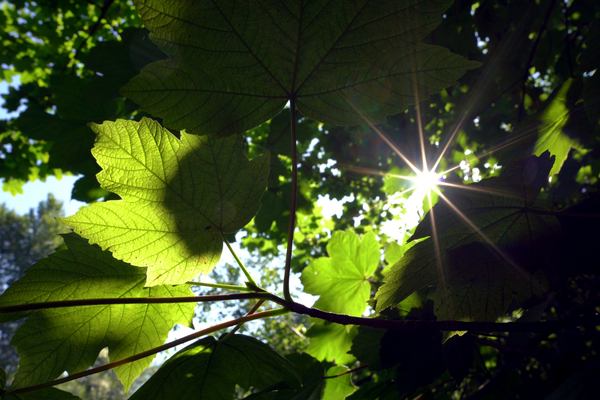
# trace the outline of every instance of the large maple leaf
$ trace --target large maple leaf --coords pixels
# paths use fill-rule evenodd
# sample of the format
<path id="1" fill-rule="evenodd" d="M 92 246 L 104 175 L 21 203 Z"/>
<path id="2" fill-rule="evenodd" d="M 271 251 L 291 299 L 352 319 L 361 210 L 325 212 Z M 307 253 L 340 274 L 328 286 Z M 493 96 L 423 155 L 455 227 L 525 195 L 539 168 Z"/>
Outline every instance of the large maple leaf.
<path id="1" fill-rule="evenodd" d="M 310 118 L 329 124 L 352 125 L 366 122 L 383 123 L 386 117 L 403 111 L 410 105 L 454 84 L 466 71 L 481 65 L 451 53 L 447 49 L 418 42 L 439 24 L 452 0 L 342 1 L 233 1 L 183 1 L 139 0 L 135 2 L 143 23 L 151 32 L 150 38 L 171 58 L 150 64 L 122 90 L 123 94 L 139 104 L 153 115 L 163 118 L 165 126 L 203 135 L 226 135 L 250 129 L 277 115 L 289 100 L 294 99 L 300 112 Z"/>

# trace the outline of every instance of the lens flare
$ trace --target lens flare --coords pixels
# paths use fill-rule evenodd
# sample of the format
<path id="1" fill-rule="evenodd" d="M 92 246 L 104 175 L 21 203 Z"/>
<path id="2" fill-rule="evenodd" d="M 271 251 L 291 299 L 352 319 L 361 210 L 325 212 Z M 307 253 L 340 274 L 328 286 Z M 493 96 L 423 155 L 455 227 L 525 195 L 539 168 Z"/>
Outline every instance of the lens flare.
<path id="1" fill-rule="evenodd" d="M 434 190 L 440 184 L 441 180 L 441 175 L 436 173 L 433 171 L 428 171 L 419 171 L 415 179 L 416 185 L 417 190 L 421 190 L 427 192 Z"/>

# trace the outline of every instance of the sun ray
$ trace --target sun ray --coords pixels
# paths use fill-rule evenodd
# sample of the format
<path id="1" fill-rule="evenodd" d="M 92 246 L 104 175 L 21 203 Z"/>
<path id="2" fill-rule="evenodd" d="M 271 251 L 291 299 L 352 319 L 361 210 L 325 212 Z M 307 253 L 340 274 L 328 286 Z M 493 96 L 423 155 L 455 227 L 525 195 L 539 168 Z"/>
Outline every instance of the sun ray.
<path id="1" fill-rule="evenodd" d="M 416 75 L 413 80 L 414 82 L 414 91 L 416 99 L 415 108 L 416 106 L 416 113 L 418 130 L 421 150 L 423 165 L 422 173 L 428 173 L 430 172 L 428 168 L 427 162 L 427 158 L 425 149 L 424 138 L 420 109 L 419 98 Z"/>
<path id="2" fill-rule="evenodd" d="M 386 136 L 383 132 L 382 132 L 353 104 L 348 99 L 348 103 L 359 115 L 369 126 L 375 132 L 384 140 L 397 155 L 401 157 L 404 162 L 416 173 L 420 172 L 416 166 L 393 144 Z"/>
<path id="3" fill-rule="evenodd" d="M 447 292 L 446 275 L 441 256 L 441 252 L 435 219 L 434 209 L 431 197 L 431 191 L 427 191 L 427 195 L 430 207 L 430 211 L 432 231 L 432 238 L 434 246 L 435 257 L 436 263 L 436 269 L 441 282 L 440 283 L 443 291 Z M 448 293 L 444 293 L 446 297 Z"/>
<path id="4" fill-rule="evenodd" d="M 494 250 L 494 252 L 515 269 L 515 271 L 527 278 L 531 276 L 525 271 L 501 249 L 480 229 L 457 207 L 445 196 L 440 191 L 436 189 L 436 191 L 438 194 L 453 210 L 458 215 Z M 432 218 L 432 230 L 436 228 L 433 228 L 434 224 Z"/>

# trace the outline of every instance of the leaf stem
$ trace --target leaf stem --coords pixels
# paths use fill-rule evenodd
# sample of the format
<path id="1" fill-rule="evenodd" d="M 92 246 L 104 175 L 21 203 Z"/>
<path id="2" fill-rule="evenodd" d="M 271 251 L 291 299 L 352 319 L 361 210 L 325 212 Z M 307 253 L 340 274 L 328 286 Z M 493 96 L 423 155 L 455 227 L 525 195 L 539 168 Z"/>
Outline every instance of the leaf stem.
<path id="1" fill-rule="evenodd" d="M 217 284 L 201 282 L 191 281 L 185 282 L 186 285 L 192 286 L 196 286 L 216 288 L 228 290 L 235 290 L 247 292 L 255 292 L 255 290 L 245 286 L 230 285 L 224 284 Z"/>
<path id="2" fill-rule="evenodd" d="M 290 100 L 290 114 L 291 146 L 292 168 L 292 182 L 291 201 L 289 222 L 288 237 L 285 268 L 284 279 L 284 297 L 286 301 L 293 303 L 293 300 L 290 294 L 290 286 L 289 288 L 291 266 L 292 252 L 296 218 L 298 177 L 297 160 L 296 126 L 297 124 L 296 113 L 296 98 L 292 97 Z"/>
<path id="3" fill-rule="evenodd" d="M 245 275 L 247 279 L 252 285 L 257 286 L 257 285 L 248 271 L 245 267 L 242 262 L 233 249 L 222 231 L 221 230 L 221 234 L 223 238 L 223 239 L 232 255 L 241 269 Z"/>
<path id="4" fill-rule="evenodd" d="M 249 321 L 284 315 L 290 311 L 285 308 L 272 310 L 250 315 L 222 323 L 189 335 L 166 344 L 103 366 L 91 369 L 62 378 L 36 385 L 23 388 L 12 391 L 9 389 L 7 393 L 16 394 L 29 392 L 53 386 L 104 371 L 147 357 L 172 348 L 176 346 L 237 324 L 242 324 Z"/>

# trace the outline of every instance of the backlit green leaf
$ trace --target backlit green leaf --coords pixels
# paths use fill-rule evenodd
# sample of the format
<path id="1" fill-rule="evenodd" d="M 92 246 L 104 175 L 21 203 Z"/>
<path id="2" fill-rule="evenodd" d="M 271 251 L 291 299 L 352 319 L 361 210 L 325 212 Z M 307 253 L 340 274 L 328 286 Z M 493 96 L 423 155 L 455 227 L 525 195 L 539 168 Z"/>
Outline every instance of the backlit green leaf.
<path id="1" fill-rule="evenodd" d="M 15 389 L 48 381 L 57 377 L 65 370 L 71 373 L 83 371 L 93 364 L 101 350 L 108 346 L 111 361 L 116 361 L 153 348 L 164 343 L 169 332 L 176 323 L 189 325 L 194 314 L 194 303 L 175 304 L 143 304 L 109 305 L 51 309 L 27 313 L 1 314 L 0 321 L 16 320 L 33 313 L 17 331 L 11 343 L 18 351 L 21 361 L 11 388 Z M 41 302 L 101 298 L 132 298 L 190 296 L 194 294 L 186 287 L 162 287 L 144 288 L 146 269 L 135 267 L 113 258 L 109 252 L 102 251 L 98 246 L 88 244 L 86 240 L 72 233 L 64 236 L 68 250 L 59 251 L 33 265 L 26 271 L 25 276 L 12 285 L 0 298 L 0 305 L 5 306 Z M 115 368 L 115 372 L 127 389 L 133 381 L 152 360 L 152 356 Z"/>
<path id="2" fill-rule="evenodd" d="M 339 366 L 330 367 L 326 374 L 325 385 L 323 396 L 323 399 L 342 400 L 357 390 L 357 387 L 352 383 L 351 374 L 345 374 L 334 378 L 334 376 L 347 372 L 349 370 L 347 367 Z"/>
<path id="3" fill-rule="evenodd" d="M 181 1 L 139 0 L 135 2 L 143 23 L 151 32 L 151 39 L 171 58 L 150 64 L 122 90 L 123 94 L 136 102 L 153 115 L 163 118 L 166 126 L 202 135 L 227 135 L 248 130 L 277 115 L 289 100 L 294 98 L 301 113 L 310 118 L 330 124 L 351 125 L 370 121 L 376 123 L 384 122 L 386 116 L 404 111 L 409 104 L 413 104 L 451 85 L 469 69 L 476 68 L 480 63 L 469 61 L 441 47 L 418 43 L 441 22 L 443 13 L 452 4 L 450 0 L 376 1 L 363 0 L 356 2 L 331 1 L 295 2 L 278 1 L 265 4 L 259 1 L 240 2 L 228 1 Z"/>
<path id="4" fill-rule="evenodd" d="M 222 234 L 235 232 L 247 224 L 258 211 L 261 197 L 265 190 L 269 171 L 267 153 L 249 162 L 242 150 L 240 137 L 235 136 L 220 140 L 202 138 L 181 132 L 181 141 L 154 121 L 144 118 L 141 122 L 129 121 L 106 122 L 101 125 L 91 125 L 97 136 L 93 153 L 103 170 L 97 177 L 103 188 L 121 196 L 123 200 L 97 203 L 82 209 L 75 215 L 61 220 L 82 236 L 113 252 L 114 257 L 138 266 L 149 266 L 147 286 L 182 283 L 195 278 L 198 274 L 210 272 L 219 260 L 222 249 Z"/>
<path id="5" fill-rule="evenodd" d="M 306 335 L 310 339 L 310 344 L 306 350 L 306 352 L 321 361 L 334 361 L 338 365 L 348 365 L 355 361 L 355 357 L 348 353 L 352 346 L 353 339 L 358 332 L 356 326 L 349 325 L 349 326 L 328 323 L 320 320 L 314 320 L 314 324 L 308 331 Z"/>
<path id="6" fill-rule="evenodd" d="M 327 250 L 330 257 L 324 257 L 311 261 L 308 267 L 303 270 L 301 279 L 305 292 L 320 296 L 313 307 L 323 310 L 357 316 L 361 316 L 365 310 L 370 296 L 371 287 L 367 278 L 373 275 L 380 261 L 379 245 L 373 232 L 363 235 L 362 241 L 355 232 L 348 231 L 346 232 L 334 232 L 327 246 Z"/>
<path id="7" fill-rule="evenodd" d="M 260 390 L 279 382 L 289 373 L 294 374 L 299 381 L 300 376 L 295 366 L 269 347 L 258 340 L 247 336 L 235 335 L 222 342 L 218 341 L 212 337 L 207 337 L 187 347 L 165 362 L 149 381 L 133 395 L 131 399 L 157 400 L 170 399 L 193 399 L 230 400 L 233 396 L 236 384 L 246 389 L 253 388 Z"/>
<path id="8" fill-rule="evenodd" d="M 432 237 L 416 245 L 394 266 L 386 277 L 386 282 L 377 293 L 377 311 L 394 306 L 414 292 L 427 285 L 439 283 L 436 310 L 438 317 L 453 317 L 464 320 L 488 320 L 497 318 L 497 312 L 504 312 L 511 299 L 500 299 L 505 290 L 513 294 L 516 288 L 531 285 L 520 300 L 545 293 L 545 279 L 539 269 L 552 274 L 559 258 L 557 254 L 560 250 L 562 233 L 560 225 L 555 217 L 538 210 L 533 205 L 540 190 L 546 184 L 554 159 L 547 152 L 538 157 L 532 156 L 505 166 L 501 177 L 493 177 L 465 187 L 446 189 L 443 195 L 447 200 L 441 200 L 427 215 L 417 228 L 413 238 Z M 478 246 L 476 256 L 471 257 L 472 243 L 479 243 L 491 251 L 481 252 Z M 436 236 L 433 236 L 431 213 L 435 216 Z M 440 245 L 440 260 L 436 255 L 436 237 Z M 489 283 L 490 276 L 500 280 L 504 283 Z M 495 272 L 485 271 L 493 265 Z M 477 302 L 475 298 L 473 291 L 477 291 Z M 497 285 L 508 285 L 501 288 Z"/>
<path id="9" fill-rule="evenodd" d="M 557 90 L 549 100 L 549 105 L 540 113 L 539 120 L 540 124 L 538 138 L 532 153 L 539 156 L 547 150 L 557 158 L 549 175 L 553 175 L 558 173 L 567 157 L 571 148 L 582 148 L 578 138 L 572 138 L 563 130 L 569 119 L 571 106 L 568 101 L 574 102 L 568 99 L 569 91 L 573 86 L 574 81 L 571 77 Z"/>

